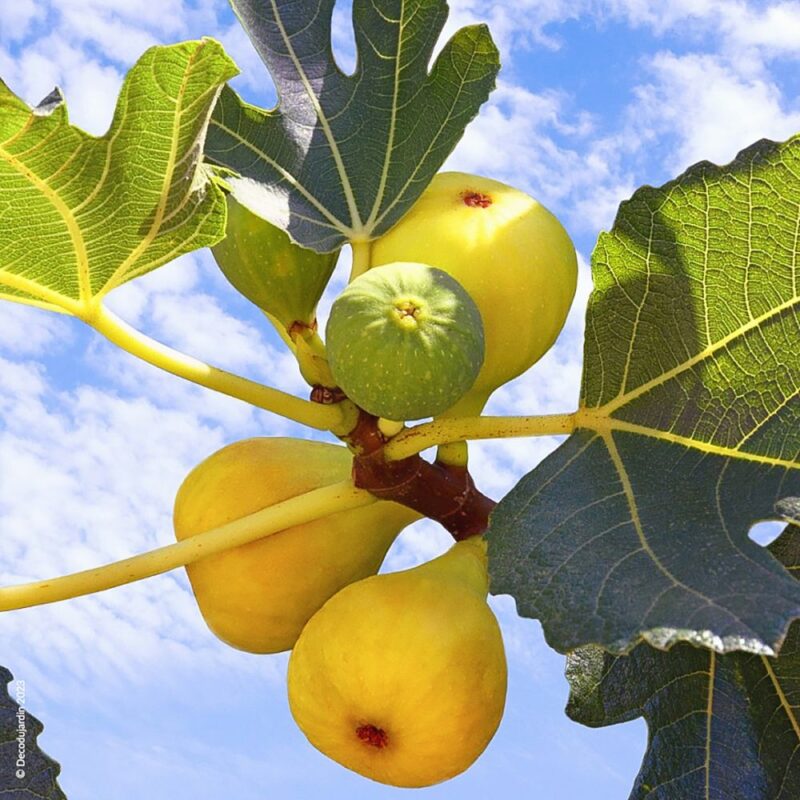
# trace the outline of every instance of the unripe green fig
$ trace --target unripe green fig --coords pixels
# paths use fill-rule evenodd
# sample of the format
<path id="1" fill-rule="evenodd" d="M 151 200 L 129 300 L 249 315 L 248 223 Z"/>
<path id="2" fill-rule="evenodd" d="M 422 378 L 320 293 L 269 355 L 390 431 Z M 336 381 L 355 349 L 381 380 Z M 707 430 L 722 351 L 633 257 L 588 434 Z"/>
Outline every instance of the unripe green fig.
<path id="1" fill-rule="evenodd" d="M 483 326 L 477 306 L 459 283 L 444 272 L 422 263 L 392 263 L 369 271 L 356 278 L 334 302 L 326 330 L 326 341 L 329 364 L 336 383 L 353 402 L 375 416 L 401 421 L 437 415 L 449 408 L 471 387 L 480 369 L 484 352 Z"/>
<path id="2" fill-rule="evenodd" d="M 401 221 L 372 245 L 371 264 L 377 266 L 401 260 L 421 260 L 450 274 L 465 288 L 477 305 L 483 318 L 486 352 L 481 371 L 470 391 L 446 415 L 467 416 L 479 413 L 494 390 L 528 369 L 552 346 L 564 324 L 575 293 L 577 278 L 577 261 L 574 246 L 562 225 L 545 207 L 525 193 L 492 179 L 456 172 L 439 173 Z"/>
<path id="3" fill-rule="evenodd" d="M 310 328 L 315 325 L 317 305 L 336 265 L 338 252 L 321 254 L 293 243 L 287 233 L 256 215 L 228 194 L 227 201 L 228 214 L 225 239 L 211 249 L 215 259 L 226 278 L 241 294 L 270 315 L 288 331 L 295 325 Z"/>
<path id="4" fill-rule="evenodd" d="M 485 544 L 478 538 L 457 543 L 445 555 L 411 570 L 370 577 L 346 587 L 327 602 L 310 620 L 298 640 L 289 661 L 288 686 L 290 709 L 301 730 L 315 747 L 342 765 L 373 780 L 400 787 L 425 787 L 461 774 L 479 757 L 493 736 L 503 715 L 508 677 L 500 628 L 486 601 L 488 586 Z"/>
<path id="5" fill-rule="evenodd" d="M 203 558 L 186 568 L 200 610 L 211 631 L 231 646 L 254 653 L 272 653 L 291 649 L 307 620 L 334 594 L 344 586 L 378 571 L 388 549 L 401 530 L 420 516 L 406 507 L 387 501 L 380 501 L 369 506 L 338 513 L 270 535 L 264 539 Z M 210 456 L 190 472 L 177 493 L 174 510 L 175 538 L 182 540 L 306 492 L 348 479 L 353 459 L 345 446 L 286 438 L 254 438 L 233 443 Z"/>

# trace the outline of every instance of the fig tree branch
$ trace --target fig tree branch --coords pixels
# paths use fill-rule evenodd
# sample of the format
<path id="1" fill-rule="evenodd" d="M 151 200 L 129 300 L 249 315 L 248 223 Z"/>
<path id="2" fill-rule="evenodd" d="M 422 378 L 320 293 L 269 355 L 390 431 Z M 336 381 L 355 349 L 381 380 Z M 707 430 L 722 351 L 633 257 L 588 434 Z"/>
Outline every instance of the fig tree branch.
<path id="1" fill-rule="evenodd" d="M 111 342 L 127 352 L 170 373 L 199 385 L 249 403 L 257 407 L 319 430 L 329 430 L 338 435 L 346 433 L 354 426 L 356 420 L 349 404 L 324 405 L 309 401 L 216 368 L 156 341 L 130 326 L 105 307 L 99 304 L 81 318 Z"/>
<path id="2" fill-rule="evenodd" d="M 265 537 L 293 526 L 303 524 L 328 515 L 368 505 L 377 500 L 368 492 L 357 488 L 348 480 L 299 495 L 234 521 L 176 543 L 129 558 L 99 567 L 47 580 L 0 588 L 0 612 L 46 604 L 94 593 L 157 575 L 184 566 L 200 559 Z"/>
<path id="3" fill-rule="evenodd" d="M 358 457 L 354 460 L 354 482 L 359 486 L 368 490 L 378 498 L 398 502 L 439 523 L 458 541 L 484 533 L 488 527 L 489 515 L 497 503 L 478 490 L 467 468 L 440 463 L 429 463 L 417 455 L 401 461 L 385 461 L 380 450 L 372 454 Z"/>
<path id="4" fill-rule="evenodd" d="M 385 459 L 391 461 L 406 459 L 431 447 L 463 440 L 491 439 L 538 436 L 563 435 L 572 433 L 575 429 L 575 413 L 564 414 L 518 417 L 477 417 L 440 419 L 405 430 L 386 444 L 384 450 Z"/>

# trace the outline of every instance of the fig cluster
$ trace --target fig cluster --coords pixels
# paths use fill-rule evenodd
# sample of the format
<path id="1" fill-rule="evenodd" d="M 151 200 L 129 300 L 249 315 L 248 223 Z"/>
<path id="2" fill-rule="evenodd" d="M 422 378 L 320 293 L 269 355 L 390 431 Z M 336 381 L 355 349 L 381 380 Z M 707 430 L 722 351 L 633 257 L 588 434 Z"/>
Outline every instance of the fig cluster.
<path id="1" fill-rule="evenodd" d="M 443 556 L 405 572 L 376 575 L 393 540 L 419 515 L 402 505 L 383 500 L 363 508 L 333 514 L 195 562 L 186 568 L 198 606 L 209 628 L 228 645 L 256 654 L 292 650 L 287 681 L 292 715 L 311 743 L 331 758 L 366 777 L 396 786 L 417 787 L 438 783 L 464 771 L 486 747 L 500 723 L 505 702 L 506 666 L 502 637 L 496 620 L 487 603 L 488 579 L 485 542 L 478 536 L 457 544 Z M 188 475 L 175 497 L 174 522 L 177 539 L 184 539 L 305 492 L 344 480 L 350 473 L 352 457 L 345 446 L 286 438 L 254 438 L 229 445 L 206 459 Z"/>
<path id="2" fill-rule="evenodd" d="M 201 613 L 211 631 L 232 647 L 259 654 L 290 650 L 288 689 L 291 714 L 312 744 L 335 761 L 371 779 L 399 787 L 428 786 L 462 773 L 483 752 L 500 723 L 505 703 L 507 670 L 500 629 L 488 603 L 487 549 L 480 534 L 458 542 L 440 557 L 404 572 L 378 574 L 389 548 L 403 529 L 418 519 L 420 514 L 397 502 L 383 499 L 361 508 L 337 512 L 195 562 L 186 568 Z M 213 252 L 227 279 L 265 314 L 297 357 L 302 376 L 328 401 L 345 399 L 374 420 L 385 439 L 399 432 L 407 420 L 480 414 L 493 391 L 531 367 L 552 346 L 565 321 L 577 284 L 577 260 L 570 238 L 556 218 L 528 194 L 490 179 L 455 172 L 438 174 L 398 225 L 360 251 L 351 279 L 332 304 L 323 341 L 317 325 L 317 307 L 333 273 L 338 254 L 319 254 L 296 245 L 286 234 L 230 198 L 227 237 Z M 174 512 L 175 536 L 183 540 L 304 493 L 347 480 L 353 474 L 354 454 L 347 446 L 285 438 L 254 438 L 229 445 L 206 459 L 188 475 L 177 494 Z"/>
<path id="3" fill-rule="evenodd" d="M 317 305 L 332 274 L 337 254 L 319 254 L 293 244 L 287 235 L 230 198 L 227 237 L 213 252 L 227 279 L 266 314 L 296 351 L 306 379 L 339 390 L 370 415 L 399 422 L 441 416 L 473 416 L 479 414 L 494 391 L 530 368 L 550 349 L 564 324 L 577 287 L 577 261 L 574 246 L 559 220 L 530 195 L 492 179 L 456 172 L 438 173 L 409 212 L 387 233 L 370 243 L 368 269 L 355 277 L 331 306 L 324 347 L 315 334 Z"/>

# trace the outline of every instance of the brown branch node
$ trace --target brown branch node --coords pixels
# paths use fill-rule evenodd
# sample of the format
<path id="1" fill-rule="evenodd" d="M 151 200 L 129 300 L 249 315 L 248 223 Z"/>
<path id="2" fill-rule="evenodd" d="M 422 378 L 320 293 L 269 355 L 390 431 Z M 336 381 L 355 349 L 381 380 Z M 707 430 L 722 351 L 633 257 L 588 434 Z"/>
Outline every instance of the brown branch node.
<path id="1" fill-rule="evenodd" d="M 354 451 L 353 479 L 356 486 L 368 490 L 378 498 L 401 503 L 438 522 L 458 540 L 481 534 L 487 529 L 489 516 L 496 503 L 479 491 L 467 469 L 437 462 L 431 463 L 416 455 L 397 461 L 386 461 L 383 448 L 387 441 L 378 428 L 378 419 L 362 412 L 357 425 L 348 437 L 348 442 Z"/>

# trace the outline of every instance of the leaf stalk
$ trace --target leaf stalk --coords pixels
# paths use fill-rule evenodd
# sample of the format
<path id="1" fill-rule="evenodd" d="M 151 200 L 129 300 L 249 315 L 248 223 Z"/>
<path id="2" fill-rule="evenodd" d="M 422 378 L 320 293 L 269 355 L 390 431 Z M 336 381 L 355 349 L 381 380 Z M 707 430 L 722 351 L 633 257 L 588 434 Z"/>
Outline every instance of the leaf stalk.
<path id="1" fill-rule="evenodd" d="M 352 260 L 352 264 L 349 282 L 351 282 L 367 271 L 371 267 L 372 247 L 372 241 L 368 240 L 361 241 L 351 240 Z"/>
<path id="2" fill-rule="evenodd" d="M 356 423 L 345 404 L 324 405 L 305 400 L 273 388 L 214 367 L 192 357 L 188 356 L 152 339 L 129 325 L 104 306 L 98 303 L 90 312 L 82 316 L 83 320 L 112 343 L 140 359 L 165 371 L 201 386 L 240 400 L 267 411 L 278 414 L 293 421 L 318 430 L 328 430 L 338 435 L 347 433 Z"/>
<path id="3" fill-rule="evenodd" d="M 384 452 L 386 460 L 393 461 L 408 458 L 431 447 L 464 440 L 493 439 L 523 437 L 565 435 L 572 433 L 576 427 L 576 413 L 517 417 L 494 417 L 490 416 L 440 419 L 405 430 L 385 445 Z"/>
<path id="4" fill-rule="evenodd" d="M 226 524 L 176 543 L 155 549 L 136 556 L 95 568 L 47 580 L 0 588 L 0 612 L 47 604 L 95 593 L 157 575 L 192 563 L 198 560 L 263 538 L 293 526 L 303 524 L 328 515 L 361 507 L 377 501 L 369 492 L 357 488 L 348 480 L 302 494 Z"/>

